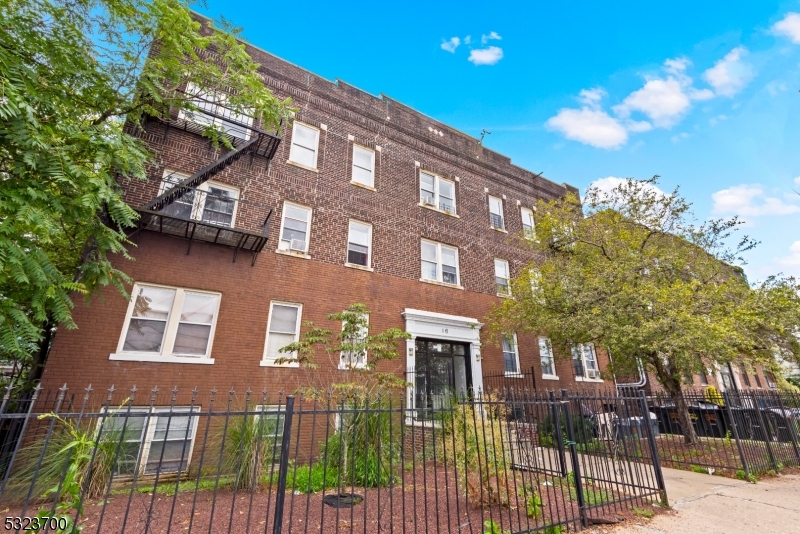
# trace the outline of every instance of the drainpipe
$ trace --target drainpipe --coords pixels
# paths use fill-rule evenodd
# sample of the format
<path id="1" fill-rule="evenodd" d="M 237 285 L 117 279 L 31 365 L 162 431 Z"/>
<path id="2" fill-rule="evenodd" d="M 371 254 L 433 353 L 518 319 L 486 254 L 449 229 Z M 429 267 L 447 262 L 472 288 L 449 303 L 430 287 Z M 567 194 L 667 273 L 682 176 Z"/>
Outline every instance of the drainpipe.
<path id="1" fill-rule="evenodd" d="M 618 392 L 620 388 L 640 388 L 646 385 L 647 380 L 647 376 L 644 370 L 641 360 L 637 358 L 637 367 L 639 374 L 639 380 L 635 382 L 629 383 L 617 383 L 615 374 L 614 377 L 615 387 Z M 609 360 L 613 362 L 611 351 L 607 349 Z"/>

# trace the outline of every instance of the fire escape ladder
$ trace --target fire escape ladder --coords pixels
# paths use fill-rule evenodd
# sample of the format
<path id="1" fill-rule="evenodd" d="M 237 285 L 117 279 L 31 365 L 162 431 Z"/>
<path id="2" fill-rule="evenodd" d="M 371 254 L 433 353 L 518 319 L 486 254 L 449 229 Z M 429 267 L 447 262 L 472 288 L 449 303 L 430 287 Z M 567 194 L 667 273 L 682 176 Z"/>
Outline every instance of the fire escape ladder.
<path id="1" fill-rule="evenodd" d="M 256 135 L 237 148 L 229 152 L 184 180 L 180 182 L 140 208 L 144 211 L 160 211 L 184 195 L 193 191 L 198 187 L 237 161 L 242 157 L 258 150 L 261 139 L 261 135 Z"/>

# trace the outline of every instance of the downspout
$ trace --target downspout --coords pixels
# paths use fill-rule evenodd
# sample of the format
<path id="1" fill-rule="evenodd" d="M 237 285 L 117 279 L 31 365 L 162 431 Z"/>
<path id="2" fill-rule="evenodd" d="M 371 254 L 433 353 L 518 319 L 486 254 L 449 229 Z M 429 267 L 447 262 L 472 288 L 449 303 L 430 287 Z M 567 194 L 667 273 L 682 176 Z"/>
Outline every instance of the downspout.
<path id="1" fill-rule="evenodd" d="M 616 388 L 618 392 L 620 388 L 640 388 L 646 385 L 647 380 L 647 376 L 644 370 L 641 360 L 637 357 L 637 367 L 639 374 L 639 379 L 637 382 L 627 383 L 617 383 L 616 376 L 614 375 L 615 388 Z M 610 361 L 613 362 L 610 349 L 607 349 L 608 356 Z"/>

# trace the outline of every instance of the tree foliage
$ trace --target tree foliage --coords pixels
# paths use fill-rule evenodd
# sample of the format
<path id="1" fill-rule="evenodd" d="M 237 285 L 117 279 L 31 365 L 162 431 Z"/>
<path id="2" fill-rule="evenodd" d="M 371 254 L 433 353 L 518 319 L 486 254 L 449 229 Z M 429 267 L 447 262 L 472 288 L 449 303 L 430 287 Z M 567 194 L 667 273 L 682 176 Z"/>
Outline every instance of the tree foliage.
<path id="1" fill-rule="evenodd" d="M 126 275 L 111 263 L 112 254 L 128 257 L 125 229 L 134 225 L 137 215 L 123 200 L 116 178 L 145 179 L 150 156 L 144 144 L 129 132 L 147 116 L 163 116 L 176 110 L 197 110 L 197 105 L 183 89 L 191 82 L 209 93 L 227 92 L 229 108 L 255 117 L 264 128 L 275 128 L 293 113 L 288 101 L 280 101 L 264 86 L 254 63 L 234 34 L 194 20 L 186 0 L 6 0 L 0 12 L 0 351 L 3 358 L 27 361 L 45 330 L 59 323 L 73 329 L 73 294 L 91 295 L 98 287 L 112 284 L 125 294 Z M 206 133 L 217 144 L 227 141 L 211 126 Z"/>
<path id="2" fill-rule="evenodd" d="M 682 407 L 681 381 L 685 374 L 701 372 L 727 362 L 742 361 L 772 365 L 776 354 L 797 361 L 800 351 L 796 334 L 800 325 L 800 285 L 792 278 L 771 277 L 751 288 L 739 266 L 742 254 L 757 245 L 745 236 L 729 246 L 741 222 L 737 219 L 694 222 L 689 203 L 676 191 L 666 195 L 657 188 L 657 177 L 646 181 L 627 180 L 607 193 L 590 187 L 582 205 L 576 196 L 537 205 L 536 238 L 527 240 L 535 258 L 528 271 L 512 282 L 515 299 L 506 299 L 490 313 L 495 332 L 518 330 L 547 334 L 562 354 L 569 354 L 570 344 L 590 342 L 611 352 L 610 372 L 620 375 L 636 375 L 639 360 Z"/>

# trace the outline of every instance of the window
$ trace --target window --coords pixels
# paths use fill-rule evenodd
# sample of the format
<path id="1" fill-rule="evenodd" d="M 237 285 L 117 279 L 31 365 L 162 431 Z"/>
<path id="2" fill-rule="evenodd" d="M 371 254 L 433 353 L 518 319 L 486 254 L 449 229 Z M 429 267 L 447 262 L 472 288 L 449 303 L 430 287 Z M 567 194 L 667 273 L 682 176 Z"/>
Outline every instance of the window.
<path id="1" fill-rule="evenodd" d="M 308 245 L 309 231 L 312 209 L 287 202 L 285 202 L 282 217 L 280 238 L 278 250 L 294 252 L 304 254 L 308 252 Z"/>
<path id="2" fill-rule="evenodd" d="M 100 440 L 105 436 L 115 444 L 119 443 L 119 452 L 114 469 L 114 474 L 125 475 L 149 475 L 184 472 L 188 467 L 196 430 L 196 416 L 190 412 L 199 412 L 199 407 L 191 408 L 167 407 L 144 408 L 123 409 L 101 420 Z"/>
<path id="3" fill-rule="evenodd" d="M 352 181 L 356 183 L 370 187 L 374 187 L 374 173 L 375 151 L 353 144 Z"/>
<path id="4" fill-rule="evenodd" d="M 506 260 L 496 259 L 494 261 L 497 290 L 497 295 L 507 296 L 511 296 L 510 282 L 509 265 Z"/>
<path id="5" fill-rule="evenodd" d="M 521 215 L 523 232 L 524 236 L 528 239 L 534 238 L 535 234 L 535 227 L 533 215 L 533 211 L 530 209 L 522 207 L 521 210 Z"/>
<path id="6" fill-rule="evenodd" d="M 430 173 L 424 171 L 420 171 L 420 203 L 452 214 L 456 214 L 455 193 L 455 183 Z"/>
<path id="7" fill-rule="evenodd" d="M 261 365 L 278 365 L 274 362 L 280 358 L 292 358 L 296 356 L 291 353 L 279 353 L 280 349 L 299 339 L 300 321 L 302 310 L 302 306 L 298 304 L 271 302 L 264 358 Z M 292 363 L 287 366 L 297 367 L 298 363 Z"/>
<path id="8" fill-rule="evenodd" d="M 367 361 L 367 351 L 366 349 L 359 351 L 341 351 L 340 356 L 339 369 L 344 370 L 365 368 Z M 366 343 L 368 335 L 368 329 L 369 315 L 365 314 L 362 316 L 367 324 L 360 325 L 356 338 L 346 338 L 344 342 L 353 345 Z M 346 327 L 343 321 L 342 330 Z"/>
<path id="9" fill-rule="evenodd" d="M 698 376 L 701 384 L 704 385 L 709 385 L 708 378 L 706 374 L 706 373 L 701 372 Z"/>
<path id="10" fill-rule="evenodd" d="M 755 383 L 757 388 L 761 389 L 762 387 L 761 381 L 757 371 L 757 369 L 754 369 L 753 375 Z"/>
<path id="11" fill-rule="evenodd" d="M 316 169 L 319 138 L 319 130 L 305 125 L 295 121 L 293 125 L 293 130 L 290 150 L 289 161 L 311 169 Z"/>
<path id="12" fill-rule="evenodd" d="M 227 105 L 227 95 L 212 91 L 207 91 L 192 83 L 188 83 L 186 92 L 193 97 L 193 102 L 199 109 L 195 111 L 180 110 L 178 118 L 188 120 L 203 126 L 215 126 L 230 136 L 247 140 L 250 136 L 250 128 L 253 123 L 253 117 L 246 114 L 237 113 Z"/>
<path id="13" fill-rule="evenodd" d="M 576 378 L 581 379 L 600 380 L 601 378 L 594 346 L 591 342 L 584 344 L 572 345 L 572 353 L 574 369 Z"/>
<path id="14" fill-rule="evenodd" d="M 209 357 L 216 320 L 221 296 L 216 293 L 202 292 L 177 288 L 139 284 L 135 284 L 123 329 L 123 333 L 118 348 L 118 354 L 112 355 L 112 359 L 139 359 L 129 357 L 135 355 L 170 358 L 174 357 L 200 359 Z"/>
<path id="15" fill-rule="evenodd" d="M 505 374 L 508 375 L 520 375 L 518 351 L 516 340 L 516 334 L 511 334 L 502 336 L 502 344 Z"/>
<path id="16" fill-rule="evenodd" d="M 747 371 L 747 370 L 744 364 L 740 362 L 739 367 L 742 384 L 746 387 L 751 387 L 751 385 Z"/>
<path id="17" fill-rule="evenodd" d="M 266 448 L 265 453 L 270 455 L 272 463 L 277 463 L 280 458 L 280 448 L 284 433 L 284 427 L 286 409 L 285 406 L 269 405 L 255 405 L 253 412 L 253 424 L 257 433 L 254 432 L 256 440 L 260 436 L 261 441 Z"/>
<path id="18" fill-rule="evenodd" d="M 542 374 L 546 377 L 557 378 L 554 363 L 554 357 L 551 343 L 549 339 L 545 337 L 538 337 L 540 358 L 542 369 Z"/>
<path id="19" fill-rule="evenodd" d="M 349 223 L 347 262 L 349 264 L 371 267 L 371 251 L 372 225 L 352 220 Z"/>
<path id="20" fill-rule="evenodd" d="M 489 196 L 490 225 L 493 229 L 505 230 L 503 214 L 503 204 L 501 199 L 495 197 Z"/>
<path id="21" fill-rule="evenodd" d="M 720 377 L 721 375 L 723 385 L 725 390 L 733 390 L 735 389 L 732 377 L 728 369 L 724 368 L 720 370 Z"/>
<path id="22" fill-rule="evenodd" d="M 767 385 L 768 388 L 773 389 L 777 389 L 777 384 L 775 376 L 771 371 L 762 368 Z"/>
<path id="23" fill-rule="evenodd" d="M 238 188 L 213 182 L 205 182 L 193 190 L 187 192 L 167 206 L 161 211 L 166 215 L 187 219 L 199 220 L 211 224 L 227 227 L 233 227 L 235 219 L 237 201 L 239 196 Z M 187 174 L 165 170 L 160 194 L 166 192 L 185 179 L 190 176 Z"/>
<path id="24" fill-rule="evenodd" d="M 421 260 L 422 279 L 441 282 L 455 285 L 459 284 L 458 252 L 457 248 L 430 241 L 421 240 Z"/>

